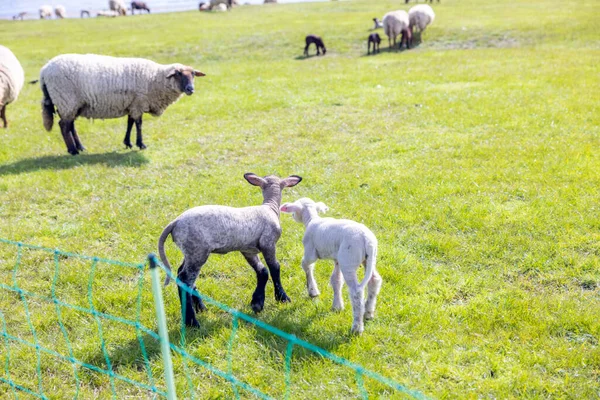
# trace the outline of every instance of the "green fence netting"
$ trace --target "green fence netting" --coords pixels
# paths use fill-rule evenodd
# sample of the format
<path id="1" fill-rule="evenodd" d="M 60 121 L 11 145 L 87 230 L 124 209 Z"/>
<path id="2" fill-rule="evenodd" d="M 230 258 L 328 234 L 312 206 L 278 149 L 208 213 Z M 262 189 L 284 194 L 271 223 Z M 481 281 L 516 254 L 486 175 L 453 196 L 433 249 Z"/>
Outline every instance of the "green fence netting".
<path id="1" fill-rule="evenodd" d="M 408 388 L 394 381 L 223 304 L 186 286 L 170 275 L 182 289 L 225 312 L 231 319 L 230 332 L 223 341 L 220 355 L 205 358 L 197 350 L 203 346 L 198 337 L 193 343 L 186 343 L 186 337 L 192 334 L 180 321 L 172 332 L 180 336 L 179 345 L 171 341 L 167 343 L 175 360 L 176 393 L 167 393 L 164 364 L 159 349 L 162 340 L 158 332 L 146 264 L 137 264 L 81 255 L 0 239 L 0 321 L 0 368 L 4 371 L 0 378 L 0 397 L 53 399 L 58 398 L 113 398 L 134 397 L 155 398 L 162 397 L 209 398 L 216 397 L 239 398 L 294 398 L 294 350 L 298 348 L 347 371 L 343 386 L 352 385 L 356 390 L 354 397 L 368 398 L 371 386 L 365 385 L 365 378 L 376 383 L 378 396 L 426 399 L 422 393 Z M 273 390 L 248 382 L 232 367 L 243 355 L 235 350 L 236 341 L 241 340 L 240 331 L 247 325 L 268 333 L 285 343 L 270 351 L 281 359 L 281 385 Z M 219 388 L 227 387 L 229 392 L 215 391 L 202 385 L 202 380 L 217 381 Z M 148 262 L 171 274 L 153 255 L 149 255 Z M 352 389 L 339 387 L 339 393 L 352 393 Z"/>

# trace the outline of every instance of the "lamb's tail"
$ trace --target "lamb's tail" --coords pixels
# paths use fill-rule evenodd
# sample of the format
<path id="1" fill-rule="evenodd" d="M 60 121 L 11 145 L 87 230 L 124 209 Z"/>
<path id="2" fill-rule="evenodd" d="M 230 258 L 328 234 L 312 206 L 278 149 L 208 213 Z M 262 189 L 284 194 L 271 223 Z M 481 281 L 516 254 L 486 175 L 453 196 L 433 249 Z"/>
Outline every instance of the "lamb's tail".
<path id="1" fill-rule="evenodd" d="M 376 239 L 374 240 L 369 237 L 365 238 L 366 242 L 366 265 L 364 277 L 359 286 L 359 291 L 362 291 L 366 286 L 372 277 L 375 270 L 376 261 L 377 255 L 377 243 Z"/>
<path id="2" fill-rule="evenodd" d="M 51 131 L 53 126 L 55 109 L 54 105 L 49 95 L 46 85 L 43 82 L 41 86 L 43 92 L 42 109 L 42 117 L 44 126 L 47 131 Z"/>
<path id="3" fill-rule="evenodd" d="M 176 221 L 172 221 L 169 225 L 166 226 L 161 235 L 158 242 L 158 248 L 159 254 L 161 261 L 167 269 L 168 271 L 165 281 L 164 286 L 167 286 L 170 282 L 170 277 L 171 267 L 166 255 L 164 248 L 164 244 L 167 238 L 171 233 L 176 224 Z"/>

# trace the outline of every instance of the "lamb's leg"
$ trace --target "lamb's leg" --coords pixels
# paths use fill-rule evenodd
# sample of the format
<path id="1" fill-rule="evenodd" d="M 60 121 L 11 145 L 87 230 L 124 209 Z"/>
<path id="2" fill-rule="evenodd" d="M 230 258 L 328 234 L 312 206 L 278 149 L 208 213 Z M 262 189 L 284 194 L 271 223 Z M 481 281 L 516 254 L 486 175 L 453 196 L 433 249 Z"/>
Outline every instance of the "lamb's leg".
<path id="1" fill-rule="evenodd" d="M 84 151 L 85 149 L 80 140 L 76 130 L 75 128 L 74 121 L 71 122 L 70 130 L 73 136 L 73 137 L 75 144 L 76 147 L 78 151 Z"/>
<path id="2" fill-rule="evenodd" d="M 2 118 L 3 122 L 3 127 L 6 128 L 8 127 L 7 119 L 6 118 L 6 105 L 7 104 L 3 105 L 0 111 L 0 118 Z"/>
<path id="3" fill-rule="evenodd" d="M 343 278 L 339 265 L 337 261 L 335 261 L 335 267 L 333 272 L 330 278 L 330 282 L 333 289 L 334 296 L 332 308 L 333 311 L 340 311 L 344 309 L 344 304 L 342 296 Z"/>
<path id="4" fill-rule="evenodd" d="M 262 249 L 262 252 L 268 267 L 274 285 L 274 289 L 275 299 L 280 302 L 291 302 L 291 299 L 288 297 L 283 288 L 280 279 L 280 265 L 276 258 L 276 253 L 274 245 L 272 248 L 268 248 Z"/>
<path id="5" fill-rule="evenodd" d="M 193 307 L 197 313 L 205 311 L 207 309 L 202 300 L 200 297 L 193 295 L 192 298 Z M 185 264 L 185 258 L 181 265 L 178 269 L 178 275 L 183 268 Z M 192 289 L 197 291 L 197 289 L 195 285 Z"/>
<path id="6" fill-rule="evenodd" d="M 253 311 L 257 313 L 261 311 L 264 307 L 265 295 L 265 288 L 268 281 L 269 274 L 265 266 L 261 262 L 257 254 L 248 254 L 242 253 L 245 258 L 249 264 L 254 270 L 256 274 L 257 280 L 257 285 L 252 297 L 251 304 Z"/>
<path id="7" fill-rule="evenodd" d="M 365 308 L 365 314 L 364 316 L 366 320 L 370 320 L 374 318 L 375 308 L 376 304 L 376 300 L 381 288 L 382 283 L 382 279 L 377 271 L 373 271 L 373 274 L 371 278 L 368 283 L 368 293 Z"/>
<path id="8" fill-rule="evenodd" d="M 142 133 L 142 117 L 140 116 L 139 118 L 135 120 L 136 130 L 136 146 L 142 150 L 146 148 L 146 146 L 143 142 Z"/>
<path id="9" fill-rule="evenodd" d="M 132 147 L 130 139 L 132 127 L 133 127 L 134 119 L 130 116 L 128 116 L 126 134 L 123 142 L 127 148 L 131 149 Z"/>
<path id="10" fill-rule="evenodd" d="M 70 129 L 72 121 L 59 120 L 59 124 L 64 141 L 67 147 L 68 152 L 73 155 L 77 155 L 78 153 L 72 134 Z"/>
<path id="11" fill-rule="evenodd" d="M 306 275 L 307 287 L 308 293 L 310 297 L 316 297 L 320 295 L 320 290 L 319 292 L 318 286 L 314 278 L 314 263 L 316 260 L 309 258 L 305 255 L 302 260 L 302 267 Z"/>
<path id="12" fill-rule="evenodd" d="M 309 43 L 307 43 L 304 49 L 304 56 L 307 57 L 308 57 L 308 53 Z"/>
<path id="13" fill-rule="evenodd" d="M 184 264 L 178 269 L 178 279 L 190 289 L 195 288 L 195 282 L 199 274 L 201 268 L 205 263 L 208 258 L 209 253 L 202 254 L 186 255 L 184 260 Z M 178 283 L 178 289 L 180 300 L 182 307 L 182 312 L 183 320 L 186 326 L 195 327 L 200 327 L 195 315 L 193 295 L 183 290 Z"/>
<path id="14" fill-rule="evenodd" d="M 352 304 L 353 316 L 352 333 L 357 334 L 361 334 L 364 329 L 364 324 L 363 320 L 364 312 L 364 290 L 358 290 L 359 283 L 356 274 L 356 268 L 345 265 L 339 265 L 345 281 L 348 286 L 350 298 Z"/>

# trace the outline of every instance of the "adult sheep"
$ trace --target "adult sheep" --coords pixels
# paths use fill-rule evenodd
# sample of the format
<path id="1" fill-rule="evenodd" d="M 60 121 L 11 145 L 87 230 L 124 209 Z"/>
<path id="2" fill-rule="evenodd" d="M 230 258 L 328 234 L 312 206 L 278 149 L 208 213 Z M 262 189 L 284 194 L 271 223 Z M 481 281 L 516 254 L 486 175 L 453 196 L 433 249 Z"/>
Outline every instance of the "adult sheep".
<path id="1" fill-rule="evenodd" d="M 429 5 L 425 4 L 421 4 L 415 6 L 410 9 L 408 13 L 409 17 L 409 23 L 411 32 L 414 36 L 414 29 L 417 28 L 419 35 L 419 42 L 422 33 L 426 28 L 429 25 L 433 22 L 435 18 L 435 14 L 433 10 Z"/>
<path id="2" fill-rule="evenodd" d="M 55 8 L 55 14 L 57 18 L 62 19 L 66 18 L 67 16 L 65 7 L 61 5 L 57 5 Z"/>
<path id="3" fill-rule="evenodd" d="M 392 48 L 392 39 L 394 47 L 396 44 L 396 37 L 401 34 L 402 35 L 399 47 L 401 48 L 403 43 L 406 41 L 406 47 L 410 49 L 410 43 L 412 40 L 412 36 L 409 27 L 409 18 L 408 13 L 402 10 L 386 13 L 383 18 L 383 28 L 385 33 L 388 37 L 389 47 Z"/>
<path id="4" fill-rule="evenodd" d="M 48 5 L 44 5 L 40 7 L 39 11 L 40 19 L 51 19 L 53 11 L 52 7 Z"/>
<path id="5" fill-rule="evenodd" d="M 117 14 L 124 16 L 126 16 L 126 8 L 125 3 L 121 0 L 109 0 L 109 10 L 117 12 Z"/>
<path id="6" fill-rule="evenodd" d="M 132 1 L 131 4 L 131 11 L 132 15 L 134 15 L 134 11 L 139 9 L 140 13 L 143 11 L 147 11 L 147 13 L 150 13 L 150 9 L 149 8 L 145 2 L 137 1 Z"/>
<path id="7" fill-rule="evenodd" d="M 3 121 L 3 127 L 6 129 L 8 125 L 6 117 L 6 108 L 8 104 L 14 102 L 17 98 L 24 83 L 24 72 L 21 65 L 16 57 L 10 49 L 0 45 L 0 117 Z"/>
<path id="8" fill-rule="evenodd" d="M 90 54 L 86 55 L 66 54 L 51 59 L 41 70 L 40 83 L 43 94 L 42 111 L 44 127 L 50 132 L 53 125 L 54 113 L 58 112 L 60 117 L 59 126 L 69 153 L 74 155 L 85 149 L 82 144 L 75 129 L 74 122 L 78 116 L 103 119 L 117 118 L 128 115 L 127 127 L 124 144 L 131 149 L 130 135 L 133 124 L 136 124 L 136 145 L 141 149 L 146 148 L 142 139 L 142 117 L 145 112 L 158 117 L 184 93 L 191 96 L 194 92 L 194 77 L 205 75 L 191 67 L 180 64 L 162 65 L 146 59 L 136 58 L 120 58 Z"/>
<path id="9" fill-rule="evenodd" d="M 209 8 L 213 10 L 221 11 L 222 10 L 218 10 L 219 5 L 221 4 L 225 5 L 225 6 L 227 10 L 232 8 L 233 6 L 238 4 L 232 0 L 210 0 L 210 4 Z"/>

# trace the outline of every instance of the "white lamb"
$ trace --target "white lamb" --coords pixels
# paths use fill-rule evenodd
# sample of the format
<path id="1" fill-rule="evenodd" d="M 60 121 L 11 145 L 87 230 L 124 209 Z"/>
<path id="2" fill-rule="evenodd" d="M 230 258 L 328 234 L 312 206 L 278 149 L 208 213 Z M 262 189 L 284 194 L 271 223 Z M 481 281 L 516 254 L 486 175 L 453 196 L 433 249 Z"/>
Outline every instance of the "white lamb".
<path id="1" fill-rule="evenodd" d="M 402 35 L 399 47 L 401 48 L 404 41 L 406 40 L 406 47 L 410 49 L 410 44 L 412 36 L 409 27 L 410 26 L 408 13 L 402 10 L 389 12 L 383 16 L 383 28 L 385 33 L 388 37 L 389 47 L 392 48 L 392 39 L 394 47 L 396 44 L 396 37 L 401 34 Z"/>
<path id="2" fill-rule="evenodd" d="M 334 293 L 334 297 L 332 309 L 336 311 L 342 310 L 344 306 L 341 292 L 343 284 L 342 275 L 348 287 L 353 310 L 353 319 L 352 332 L 359 334 L 363 332 L 364 326 L 363 318 L 369 320 L 374 317 L 376 299 L 381 287 L 382 279 L 376 270 L 377 240 L 374 234 L 364 225 L 350 220 L 327 218 L 321 218 L 318 213 L 327 211 L 327 206 L 321 202 L 317 203 L 308 198 L 302 198 L 292 203 L 286 203 L 280 207 L 281 212 L 291 213 L 295 221 L 304 223 L 306 230 L 303 238 L 304 252 L 302 267 L 306 274 L 308 294 L 312 297 L 317 297 L 320 293 L 313 275 L 314 263 L 319 259 L 334 259 L 335 267 L 330 279 Z M 364 279 L 359 283 L 357 277 L 357 271 L 362 263 L 365 267 Z M 368 294 L 366 305 L 364 301 L 364 289 L 368 284 Z"/>
<path id="3" fill-rule="evenodd" d="M 117 14 L 124 16 L 126 16 L 126 11 L 127 11 L 125 3 L 121 0 L 109 0 L 109 10 L 117 12 Z"/>
<path id="4" fill-rule="evenodd" d="M 51 19 L 53 11 L 52 7 L 48 5 L 44 5 L 40 7 L 39 11 L 40 19 Z"/>
<path id="5" fill-rule="evenodd" d="M 138 58 L 120 58 L 89 54 L 65 54 L 51 59 L 40 71 L 40 84 L 43 94 L 43 121 L 45 129 L 51 131 L 55 111 L 60 117 L 59 126 L 69 153 L 75 155 L 84 149 L 75 129 L 74 120 L 80 116 L 96 119 L 108 119 L 128 116 L 127 127 L 124 144 L 131 149 L 130 133 L 135 122 L 137 132 L 136 145 L 141 149 L 147 148 L 142 139 L 142 117 L 145 112 L 158 117 L 174 102 L 185 93 L 188 97 L 194 93 L 194 78 L 205 75 L 191 67 L 180 64 L 162 65 L 146 59 Z"/>
<path id="6" fill-rule="evenodd" d="M 66 11 L 65 7 L 61 5 L 57 5 L 55 8 L 55 14 L 57 18 L 63 19 L 67 17 Z"/>
<path id="7" fill-rule="evenodd" d="M 7 128 L 8 125 L 6 117 L 6 108 L 8 104 L 14 102 L 17 98 L 24 84 L 24 72 L 21 65 L 16 57 L 10 49 L 0 45 L 0 118 L 2 118 L 4 128 Z"/>
<path id="8" fill-rule="evenodd" d="M 427 27 L 433 22 L 435 18 L 435 14 L 432 8 L 428 5 L 424 4 L 420 4 L 415 6 L 410 9 L 408 13 L 409 17 L 409 22 L 411 31 L 414 35 L 414 29 L 417 28 L 420 35 Z"/>

